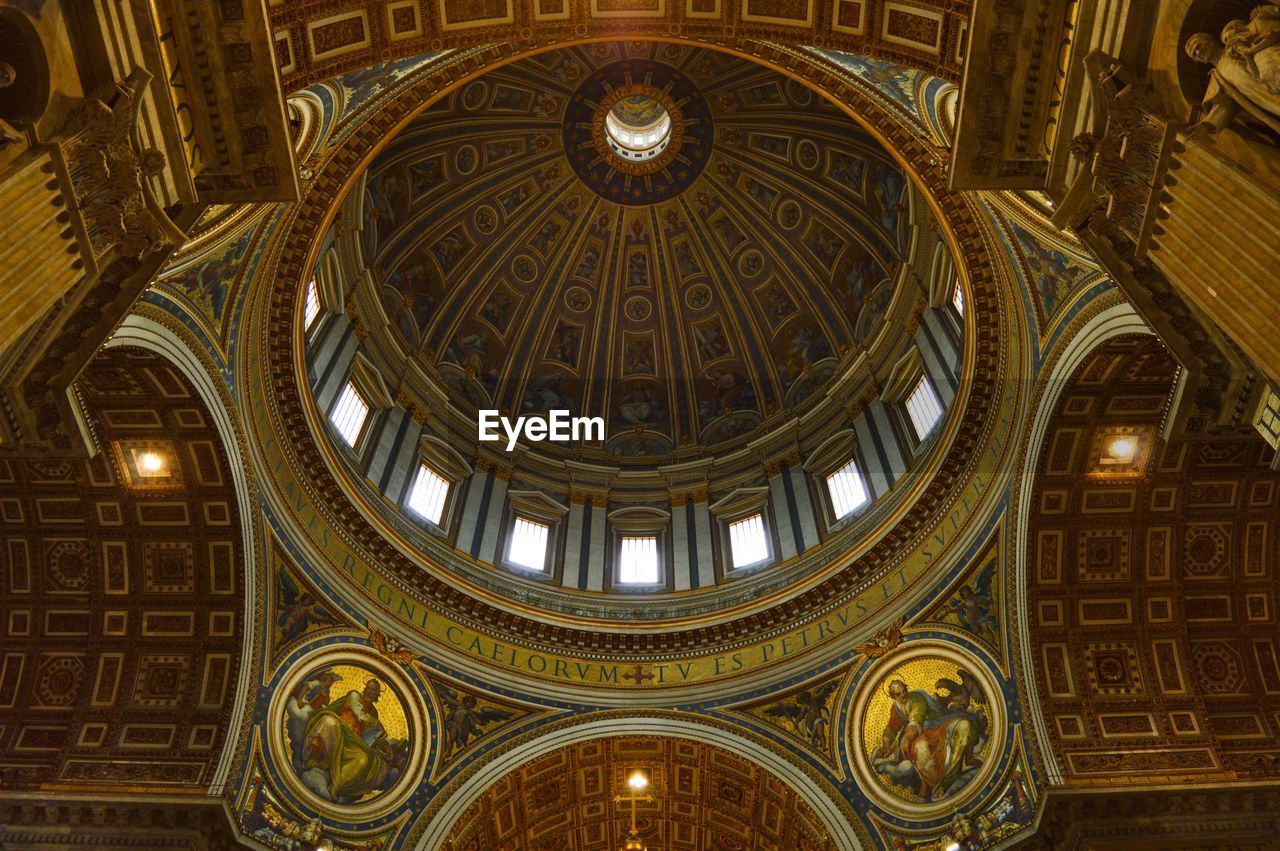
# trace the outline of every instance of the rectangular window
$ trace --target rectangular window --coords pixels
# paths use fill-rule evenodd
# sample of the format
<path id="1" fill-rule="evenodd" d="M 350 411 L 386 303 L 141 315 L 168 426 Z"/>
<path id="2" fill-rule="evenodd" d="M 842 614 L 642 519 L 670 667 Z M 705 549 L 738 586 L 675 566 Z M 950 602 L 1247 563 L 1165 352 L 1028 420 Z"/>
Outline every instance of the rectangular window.
<path id="1" fill-rule="evenodd" d="M 430 522 L 439 525 L 441 520 L 450 483 L 425 464 L 421 464 L 414 480 L 407 502 L 409 508 Z"/>
<path id="2" fill-rule="evenodd" d="M 310 330 L 319 316 L 321 308 L 316 280 L 313 276 L 308 283 L 305 291 L 304 312 L 304 316 L 305 330 Z"/>
<path id="3" fill-rule="evenodd" d="M 827 485 L 831 500 L 833 512 L 836 520 L 843 519 L 868 501 L 868 492 L 855 460 L 851 459 L 846 465 L 827 476 Z"/>
<path id="4" fill-rule="evenodd" d="M 656 537 L 638 537 L 624 536 L 621 540 L 618 581 L 623 584 L 655 584 L 659 582 L 659 563 Z"/>
<path id="5" fill-rule="evenodd" d="M 738 568 L 765 561 L 769 556 L 766 534 L 762 514 L 757 514 L 729 524 L 730 545 L 733 567 Z"/>
<path id="6" fill-rule="evenodd" d="M 358 442 L 369 413 L 369 407 L 352 382 L 347 382 L 330 414 L 331 422 L 349 446 L 354 448 Z"/>
<path id="7" fill-rule="evenodd" d="M 926 376 L 922 375 L 906 402 L 907 410 L 918 441 L 923 441 L 931 432 L 943 414 L 941 402 L 932 384 Z"/>
<path id="8" fill-rule="evenodd" d="M 954 284 L 952 302 L 955 309 L 959 315 L 963 316 L 965 311 L 965 304 L 963 290 L 960 281 L 957 279 Z"/>
<path id="9" fill-rule="evenodd" d="M 508 552 L 508 561 L 516 565 L 536 571 L 545 571 L 549 527 L 541 523 L 517 516 L 514 521 Z"/>

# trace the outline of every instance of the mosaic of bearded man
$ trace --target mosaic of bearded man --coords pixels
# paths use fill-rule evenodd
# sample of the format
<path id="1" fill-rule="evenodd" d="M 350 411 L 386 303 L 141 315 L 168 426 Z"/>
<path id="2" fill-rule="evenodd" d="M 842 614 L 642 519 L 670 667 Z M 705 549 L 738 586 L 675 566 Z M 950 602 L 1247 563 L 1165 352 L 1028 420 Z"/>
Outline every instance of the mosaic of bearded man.
<path id="1" fill-rule="evenodd" d="M 876 771 L 888 776 L 895 784 L 908 788 L 926 801 L 943 797 L 966 781 L 967 770 L 982 764 L 975 753 L 985 742 L 986 716 L 954 704 L 945 705 L 939 698 L 924 691 L 910 689 L 903 680 L 893 679 L 886 690 L 893 704 L 882 737 L 882 743 L 872 756 Z"/>
<path id="2" fill-rule="evenodd" d="M 385 789 L 399 777 L 405 763 L 406 743 L 388 738 L 380 720 L 376 704 L 381 694 L 381 685 L 377 679 L 369 679 L 361 691 L 352 690 L 317 711 L 308 721 L 304 734 L 304 776 L 323 778 L 323 787 L 314 790 L 334 801 L 357 800 L 371 792 Z"/>

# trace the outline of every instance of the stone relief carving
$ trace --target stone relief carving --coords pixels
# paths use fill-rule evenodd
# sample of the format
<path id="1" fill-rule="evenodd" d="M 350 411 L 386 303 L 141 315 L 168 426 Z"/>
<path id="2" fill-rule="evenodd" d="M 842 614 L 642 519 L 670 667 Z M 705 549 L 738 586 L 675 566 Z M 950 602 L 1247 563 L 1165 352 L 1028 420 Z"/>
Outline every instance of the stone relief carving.
<path id="1" fill-rule="evenodd" d="M 155 148 L 141 148 L 135 138 L 136 117 L 150 74 L 139 68 L 123 81 L 114 84 L 82 102 L 68 118 L 65 135 L 59 145 L 76 202 L 95 259 L 118 245 L 122 255 L 135 260 L 169 246 L 180 244 L 185 237 L 152 198 L 146 181 L 164 170 L 164 155 Z"/>
<path id="2" fill-rule="evenodd" d="M 1059 216 L 1096 215 L 1097 222 L 1132 244 L 1139 255 L 1143 254 L 1154 223 L 1160 185 L 1174 127 L 1150 109 L 1150 88 L 1146 80 L 1132 80 L 1120 64 L 1106 54 L 1095 51 L 1085 58 L 1084 63 L 1094 95 L 1095 108 L 1098 112 L 1097 130 L 1080 133 L 1072 140 L 1071 153 L 1087 166 Z"/>
<path id="3" fill-rule="evenodd" d="M 1071 152 L 1086 165 L 1057 209 L 1053 220 L 1058 226 L 1073 228 L 1124 286 L 1126 293 L 1195 377 L 1186 396 L 1188 403 L 1175 417 L 1177 431 L 1195 434 L 1239 427 L 1242 397 L 1252 386 L 1252 370 L 1244 364 L 1237 348 L 1217 330 L 1210 330 L 1147 256 L 1149 244 L 1159 226 L 1161 197 L 1177 138 L 1185 125 L 1169 120 L 1160 113 L 1147 80 L 1135 75 L 1106 53 L 1095 51 L 1083 60 L 1093 96 L 1093 129 L 1077 135 L 1072 141 Z"/>

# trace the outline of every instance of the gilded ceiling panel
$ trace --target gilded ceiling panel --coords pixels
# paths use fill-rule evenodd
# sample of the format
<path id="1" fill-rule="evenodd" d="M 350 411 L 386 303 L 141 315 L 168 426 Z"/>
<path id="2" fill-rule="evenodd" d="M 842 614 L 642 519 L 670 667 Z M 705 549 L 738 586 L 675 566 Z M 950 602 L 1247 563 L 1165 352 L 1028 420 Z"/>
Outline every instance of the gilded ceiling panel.
<path id="1" fill-rule="evenodd" d="M 101 451 L 89 460 L 0 460 L 0 536 L 3 542 L 0 617 L 0 785 L 12 790 L 35 789 L 47 784 L 99 789 L 203 789 L 210 783 L 228 737 L 227 717 L 235 700 L 242 655 L 245 582 L 241 519 L 226 453 L 208 408 L 185 377 L 160 356 L 134 349 L 116 349 L 93 360 L 76 385 Z"/>
<path id="2" fill-rule="evenodd" d="M 1280 477 L 1270 467 L 1271 450 L 1259 438 L 1166 442 L 1159 433 L 1176 380 L 1176 364 L 1156 339 L 1125 337 L 1104 345 L 1086 360 L 1062 394 L 1041 451 L 1029 536 L 1029 614 L 1039 690 L 1054 754 L 1071 783 L 1144 783 L 1173 772 L 1220 780 L 1277 776 L 1279 719 L 1271 707 L 1272 696 L 1280 689 L 1280 638 L 1275 621 L 1275 565 Z"/>

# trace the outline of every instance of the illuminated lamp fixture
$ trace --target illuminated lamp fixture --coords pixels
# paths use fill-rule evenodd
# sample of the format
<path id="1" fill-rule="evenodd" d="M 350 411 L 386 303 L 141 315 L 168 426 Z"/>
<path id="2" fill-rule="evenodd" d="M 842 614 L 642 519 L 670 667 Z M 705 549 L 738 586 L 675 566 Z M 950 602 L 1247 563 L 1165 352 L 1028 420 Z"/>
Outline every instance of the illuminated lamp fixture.
<path id="1" fill-rule="evenodd" d="M 961 851 L 961 847 L 960 843 L 954 841 L 945 846 L 944 851 Z"/>
<path id="2" fill-rule="evenodd" d="M 630 802 L 630 828 L 621 851 L 646 851 L 646 847 L 638 832 L 636 806 L 638 801 L 652 802 L 653 798 L 650 794 L 643 794 L 649 783 L 648 777 L 642 772 L 638 770 L 631 774 L 626 783 L 631 792 L 627 795 L 614 796 L 614 803 Z"/>
<path id="3" fill-rule="evenodd" d="M 170 467 L 170 457 L 168 453 L 154 445 L 143 445 L 129 448 L 128 452 L 132 460 L 130 465 L 132 474 L 139 482 L 149 485 L 156 485 L 172 479 L 172 471 Z"/>
<path id="4" fill-rule="evenodd" d="M 1133 463 L 1138 444 L 1136 436 L 1130 435 L 1119 435 L 1109 439 L 1106 445 L 1102 464 L 1126 465 Z"/>
<path id="5" fill-rule="evenodd" d="M 1140 426 L 1108 426 L 1100 429 L 1094 433 L 1089 451 L 1088 476 L 1110 479 L 1138 478 L 1142 476 L 1152 442 L 1155 438 L 1153 428 Z"/>

